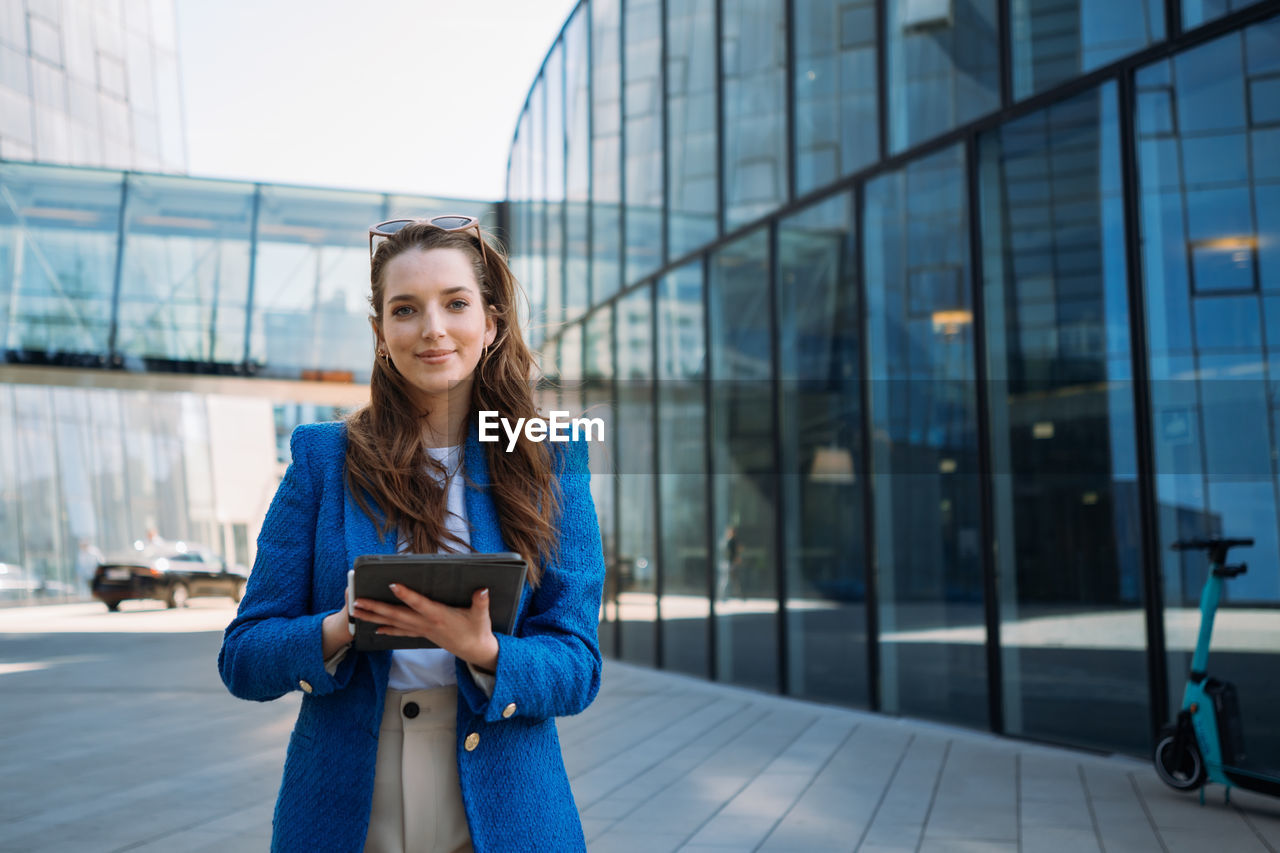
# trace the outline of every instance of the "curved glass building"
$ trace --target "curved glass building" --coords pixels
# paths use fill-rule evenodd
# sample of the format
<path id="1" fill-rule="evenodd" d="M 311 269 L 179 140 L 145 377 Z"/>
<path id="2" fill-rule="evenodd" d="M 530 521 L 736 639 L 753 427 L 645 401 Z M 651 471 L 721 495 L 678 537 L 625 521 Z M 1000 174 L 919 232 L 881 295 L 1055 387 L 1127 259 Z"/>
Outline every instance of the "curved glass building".
<path id="1" fill-rule="evenodd" d="M 1280 2 L 1229 0 L 583 0 L 549 53 L 519 118 L 509 161 L 507 219 L 519 277 L 532 284 L 536 337 L 566 407 L 604 412 L 612 438 L 593 479 L 611 565 L 601 640 L 617 658 L 784 694 L 1136 755 L 1177 705 L 1194 641 L 1205 558 L 1169 550 L 1177 538 L 1217 533 L 1255 537 L 1247 573 L 1230 584 L 1215 636 L 1214 670 L 1238 683 L 1251 752 L 1280 753 L 1280 633 Z"/>

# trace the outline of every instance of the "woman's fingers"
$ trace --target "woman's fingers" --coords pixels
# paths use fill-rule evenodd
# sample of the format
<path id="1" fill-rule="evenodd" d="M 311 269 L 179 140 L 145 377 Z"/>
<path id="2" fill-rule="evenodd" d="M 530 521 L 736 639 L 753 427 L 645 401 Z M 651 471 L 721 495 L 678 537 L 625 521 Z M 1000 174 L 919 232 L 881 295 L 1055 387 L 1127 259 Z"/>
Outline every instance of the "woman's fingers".
<path id="1" fill-rule="evenodd" d="M 378 625 L 377 633 L 390 636 L 421 637 L 429 639 L 440 647 L 468 660 L 492 635 L 489 608 L 489 593 L 487 589 L 475 590 L 469 607 L 449 607 L 398 584 L 393 584 L 390 589 L 402 603 L 397 604 L 359 598 L 355 603 L 355 617 Z"/>

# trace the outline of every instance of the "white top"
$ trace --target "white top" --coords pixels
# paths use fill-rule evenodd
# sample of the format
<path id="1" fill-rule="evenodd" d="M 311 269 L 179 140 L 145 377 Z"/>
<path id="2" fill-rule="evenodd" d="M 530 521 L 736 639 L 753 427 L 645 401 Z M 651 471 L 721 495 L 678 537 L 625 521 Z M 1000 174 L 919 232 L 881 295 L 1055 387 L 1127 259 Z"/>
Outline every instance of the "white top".
<path id="1" fill-rule="evenodd" d="M 440 648 L 396 650 L 392 652 L 389 682 L 388 686 L 393 689 L 405 691 L 453 685 L 457 683 L 454 655 Z M 465 500 L 465 478 L 461 475 L 462 445 L 441 448 L 427 448 L 427 453 L 445 466 L 447 473 L 447 508 L 446 529 L 466 544 L 466 550 L 470 550 L 470 532 Z M 398 547 L 399 552 L 409 551 L 409 542 L 401 535 Z M 445 553 L 448 549 L 441 548 L 440 552 Z"/>

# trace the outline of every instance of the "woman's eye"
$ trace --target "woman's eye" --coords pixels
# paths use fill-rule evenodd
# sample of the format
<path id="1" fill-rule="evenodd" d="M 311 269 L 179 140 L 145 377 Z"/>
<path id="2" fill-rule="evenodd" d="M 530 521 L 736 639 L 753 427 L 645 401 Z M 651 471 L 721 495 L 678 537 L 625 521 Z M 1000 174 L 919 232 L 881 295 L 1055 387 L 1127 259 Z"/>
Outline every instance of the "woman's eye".
<path id="1" fill-rule="evenodd" d="M 469 304 L 466 300 L 458 299 L 449 303 L 449 307 L 454 310 L 464 310 Z"/>
<path id="2" fill-rule="evenodd" d="M 393 310 L 393 316 L 407 316 L 412 310 L 408 305 L 402 305 Z"/>

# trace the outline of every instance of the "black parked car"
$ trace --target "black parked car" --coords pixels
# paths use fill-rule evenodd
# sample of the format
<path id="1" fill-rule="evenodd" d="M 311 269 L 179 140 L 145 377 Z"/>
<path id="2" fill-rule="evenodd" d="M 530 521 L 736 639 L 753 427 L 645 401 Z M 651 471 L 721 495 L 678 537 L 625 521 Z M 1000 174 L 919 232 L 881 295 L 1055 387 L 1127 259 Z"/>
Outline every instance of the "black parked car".
<path id="1" fill-rule="evenodd" d="M 157 599 L 165 602 L 169 608 L 185 607 L 189 598 L 195 596 L 230 596 L 236 603 L 242 598 L 249 571 L 244 566 L 227 564 L 216 554 L 203 546 L 173 543 L 163 546 L 152 546 L 128 556 L 105 563 L 97 568 L 92 587 L 93 595 L 105 603 L 110 611 L 118 611 L 120 601 L 138 599 Z"/>

